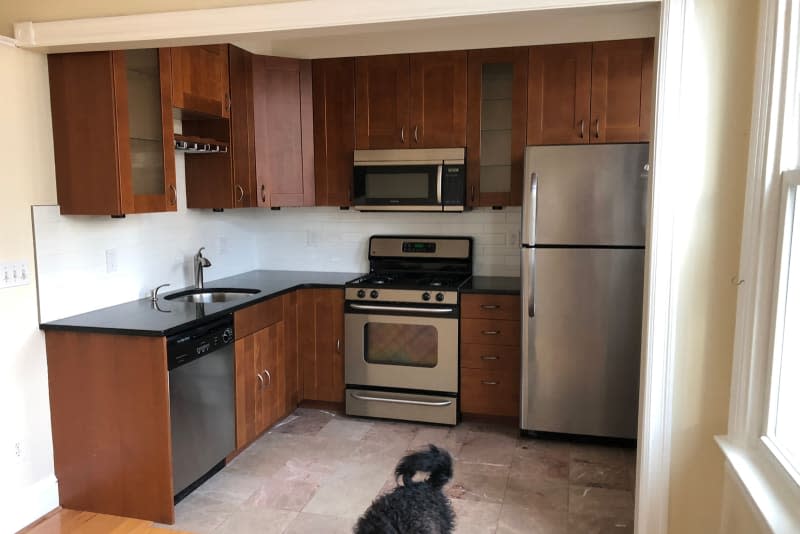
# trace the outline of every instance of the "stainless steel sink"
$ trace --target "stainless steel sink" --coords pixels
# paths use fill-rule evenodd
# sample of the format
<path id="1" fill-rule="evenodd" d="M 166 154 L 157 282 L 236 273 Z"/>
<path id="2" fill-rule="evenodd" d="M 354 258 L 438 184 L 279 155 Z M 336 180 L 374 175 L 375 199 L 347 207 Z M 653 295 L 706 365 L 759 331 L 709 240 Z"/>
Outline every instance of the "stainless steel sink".
<path id="1" fill-rule="evenodd" d="M 234 301 L 254 294 L 260 293 L 260 290 L 255 289 L 237 288 L 204 288 L 200 289 L 191 289 L 164 296 L 164 300 L 200 303 L 217 303 Z"/>

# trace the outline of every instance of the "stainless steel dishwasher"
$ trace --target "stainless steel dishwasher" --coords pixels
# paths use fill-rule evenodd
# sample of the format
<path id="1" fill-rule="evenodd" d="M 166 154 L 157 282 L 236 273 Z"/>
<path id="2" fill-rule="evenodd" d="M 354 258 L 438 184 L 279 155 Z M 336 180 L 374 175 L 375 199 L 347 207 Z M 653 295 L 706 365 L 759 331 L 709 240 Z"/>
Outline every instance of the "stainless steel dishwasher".
<path id="1" fill-rule="evenodd" d="M 234 336 L 232 314 L 221 319 L 171 336 L 167 338 L 173 473 L 173 489 L 176 503 L 224 466 L 226 456 L 235 450 L 235 431 Z"/>

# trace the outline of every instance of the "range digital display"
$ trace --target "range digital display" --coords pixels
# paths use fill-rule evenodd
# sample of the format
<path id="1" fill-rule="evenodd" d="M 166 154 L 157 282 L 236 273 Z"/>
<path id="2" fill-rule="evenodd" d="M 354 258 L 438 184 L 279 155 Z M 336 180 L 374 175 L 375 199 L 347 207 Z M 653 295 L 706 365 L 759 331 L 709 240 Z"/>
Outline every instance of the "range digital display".
<path id="1" fill-rule="evenodd" d="M 403 253 L 436 253 L 436 243 L 432 242 L 416 242 L 404 241 L 402 247 Z"/>

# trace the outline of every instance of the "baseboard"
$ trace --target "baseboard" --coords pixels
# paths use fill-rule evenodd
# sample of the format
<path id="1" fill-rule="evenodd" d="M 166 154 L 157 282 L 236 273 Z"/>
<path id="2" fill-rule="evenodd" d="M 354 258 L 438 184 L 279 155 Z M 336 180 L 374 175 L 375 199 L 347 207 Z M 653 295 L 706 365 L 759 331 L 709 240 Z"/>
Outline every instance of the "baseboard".
<path id="1" fill-rule="evenodd" d="M 7 504 L 9 513 L 0 519 L 0 532 L 17 532 L 38 520 L 59 506 L 58 485 L 55 475 L 51 475 L 35 483 L 20 489 L 11 495 Z"/>

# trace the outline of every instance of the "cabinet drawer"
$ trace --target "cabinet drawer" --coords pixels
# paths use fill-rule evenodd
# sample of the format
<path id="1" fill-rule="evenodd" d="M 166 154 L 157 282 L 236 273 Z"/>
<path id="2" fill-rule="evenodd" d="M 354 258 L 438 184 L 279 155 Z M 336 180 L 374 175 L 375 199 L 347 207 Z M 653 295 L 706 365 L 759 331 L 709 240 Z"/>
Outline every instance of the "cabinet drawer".
<path id="1" fill-rule="evenodd" d="M 520 297 L 516 295 L 472 294 L 463 294 L 461 302 L 461 314 L 462 318 L 466 318 L 515 320 L 519 321 L 520 317 Z"/>
<path id="2" fill-rule="evenodd" d="M 282 297 L 276 297 L 239 310 L 234 313 L 234 327 L 235 339 L 239 339 L 269 326 L 282 320 L 283 316 Z"/>
<path id="3" fill-rule="evenodd" d="M 505 416 L 518 416 L 519 408 L 519 376 L 508 372 L 492 371 L 481 369 L 462 369 L 460 394 L 462 412 L 470 413 Z"/>
<path id="4" fill-rule="evenodd" d="M 488 345 L 501 345 L 520 346 L 520 325 L 519 321 L 484 319 L 462 319 L 461 324 L 461 342 Z"/>
<path id="5" fill-rule="evenodd" d="M 520 350 L 518 346 L 493 345 L 475 344 L 465 343 L 461 345 L 461 357 L 460 364 L 461 368 L 482 369 L 497 371 L 507 372 L 518 374 L 520 365 Z"/>

